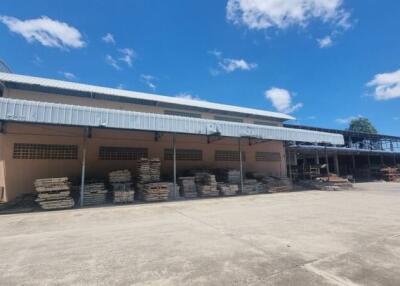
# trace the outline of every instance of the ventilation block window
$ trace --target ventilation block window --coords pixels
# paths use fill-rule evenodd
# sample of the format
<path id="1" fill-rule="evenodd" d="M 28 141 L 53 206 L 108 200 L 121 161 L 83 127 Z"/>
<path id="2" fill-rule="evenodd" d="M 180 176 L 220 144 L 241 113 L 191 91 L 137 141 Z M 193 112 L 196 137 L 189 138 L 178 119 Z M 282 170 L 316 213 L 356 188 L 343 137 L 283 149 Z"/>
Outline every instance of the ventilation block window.
<path id="1" fill-rule="evenodd" d="M 256 161 L 281 161 L 281 154 L 277 152 L 256 152 Z"/>
<path id="2" fill-rule="evenodd" d="M 228 117 L 222 116 L 214 116 L 214 119 L 217 120 L 223 121 L 236 122 L 243 122 L 243 119 L 237 118 Z"/>
<path id="3" fill-rule="evenodd" d="M 169 115 L 181 116 L 186 117 L 201 118 L 201 114 L 195 113 L 186 112 L 180 111 L 170 110 L 166 110 L 165 109 L 164 114 Z"/>
<path id="4" fill-rule="evenodd" d="M 215 161 L 240 161 L 239 152 L 240 151 L 230 151 L 220 150 L 216 150 L 215 153 Z M 245 161 L 245 152 L 242 152 L 242 160 Z"/>
<path id="5" fill-rule="evenodd" d="M 99 149 L 99 159 L 102 160 L 138 160 L 142 158 L 147 158 L 148 156 L 148 149 L 146 148 L 137 148 L 127 147 L 101 146 Z"/>
<path id="6" fill-rule="evenodd" d="M 53 159 L 62 159 L 60 160 L 77 159 L 78 157 L 78 145 L 69 145 L 47 144 L 34 144 L 18 143 L 14 143 L 13 158 L 16 159 L 48 159 L 46 160 Z"/>
<path id="7" fill-rule="evenodd" d="M 202 159 L 202 150 L 190 149 L 176 149 L 176 160 L 195 161 L 201 161 Z M 173 160 L 173 149 L 164 149 L 164 160 Z"/>

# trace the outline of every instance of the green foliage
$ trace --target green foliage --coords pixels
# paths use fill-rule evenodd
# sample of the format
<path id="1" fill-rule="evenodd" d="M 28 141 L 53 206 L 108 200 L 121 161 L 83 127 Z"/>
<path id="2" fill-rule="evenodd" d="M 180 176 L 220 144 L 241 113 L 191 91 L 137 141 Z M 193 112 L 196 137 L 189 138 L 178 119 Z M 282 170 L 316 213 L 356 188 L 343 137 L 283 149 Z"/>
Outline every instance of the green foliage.
<path id="1" fill-rule="evenodd" d="M 351 121 L 347 130 L 356 132 L 360 132 L 372 134 L 377 134 L 377 130 L 367 118 L 360 117 L 352 120 Z"/>

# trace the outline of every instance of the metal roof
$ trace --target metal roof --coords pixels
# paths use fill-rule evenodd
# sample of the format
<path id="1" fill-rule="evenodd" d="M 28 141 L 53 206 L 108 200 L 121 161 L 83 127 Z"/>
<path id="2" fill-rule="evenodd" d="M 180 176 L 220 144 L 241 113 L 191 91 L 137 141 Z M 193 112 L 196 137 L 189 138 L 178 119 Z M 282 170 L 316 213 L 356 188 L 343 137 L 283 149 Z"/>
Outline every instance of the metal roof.
<path id="1" fill-rule="evenodd" d="M 379 154 L 386 155 L 391 154 L 393 155 L 400 154 L 400 152 L 396 151 L 383 150 L 371 149 L 361 149 L 357 148 L 341 147 L 323 146 L 301 145 L 295 145 L 293 146 L 289 146 L 290 149 L 299 151 L 303 152 L 307 152 L 312 154 L 317 151 L 322 153 L 326 150 L 329 154 L 333 153 L 344 154 L 374 154 L 378 155 Z"/>
<path id="2" fill-rule="evenodd" d="M 284 113 L 273 112 L 257 109 L 248 108 L 222 104 L 190 99 L 137 92 L 90 85 L 51 79 L 0 72 L 0 81 L 4 82 L 7 87 L 14 88 L 35 88 L 46 88 L 50 92 L 60 92 L 65 95 L 67 91 L 78 93 L 82 96 L 84 92 L 88 97 L 96 94 L 101 95 L 106 95 L 123 99 L 133 99 L 138 100 L 141 102 L 150 102 L 153 104 L 161 103 L 174 105 L 192 109 L 195 108 L 220 111 L 239 114 L 247 116 L 258 116 L 271 118 L 282 121 L 295 119 L 293 117 Z"/>
<path id="3" fill-rule="evenodd" d="M 170 132 L 190 134 L 209 135 L 218 133 L 222 136 L 233 137 L 248 137 L 271 140 L 294 141 L 321 143 L 327 143 L 340 145 L 344 143 L 343 136 L 339 134 L 287 128 L 283 127 L 269 126 L 195 118 L 160 114 L 118 110 L 114 109 L 97 108 L 81 106 L 6 98 L 0 98 L 0 120 L 7 121 L 48 124 L 53 124 L 74 126 L 97 127 L 149 131 Z"/>

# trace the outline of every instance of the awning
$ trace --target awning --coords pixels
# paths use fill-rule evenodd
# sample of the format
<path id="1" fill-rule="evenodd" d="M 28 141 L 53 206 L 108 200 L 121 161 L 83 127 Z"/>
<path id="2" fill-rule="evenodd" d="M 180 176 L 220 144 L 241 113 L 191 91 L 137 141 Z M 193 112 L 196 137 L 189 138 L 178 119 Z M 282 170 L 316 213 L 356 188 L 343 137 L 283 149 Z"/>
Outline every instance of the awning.
<path id="1" fill-rule="evenodd" d="M 144 131 L 151 131 L 175 133 L 206 135 L 219 134 L 220 136 L 233 137 L 242 137 L 255 138 L 269 140 L 294 141 L 316 143 L 327 143 L 337 145 L 343 145 L 344 141 L 343 136 L 339 134 L 272 126 L 265 126 L 252 124 L 203 119 L 161 114 L 140 112 L 72 105 L 35 101 L 22 100 L 9 98 L 0 98 L 0 120 L 5 121 L 47 124 L 71 126 L 96 127 Z"/>

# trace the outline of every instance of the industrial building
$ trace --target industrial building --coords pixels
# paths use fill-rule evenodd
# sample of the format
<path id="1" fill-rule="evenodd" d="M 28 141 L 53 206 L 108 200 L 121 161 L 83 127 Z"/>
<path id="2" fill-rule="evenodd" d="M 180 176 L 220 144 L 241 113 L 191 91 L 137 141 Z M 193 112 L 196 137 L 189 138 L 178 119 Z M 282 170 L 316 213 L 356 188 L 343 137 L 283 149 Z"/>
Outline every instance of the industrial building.
<path id="1" fill-rule="evenodd" d="M 280 113 L 188 99 L 135 92 L 76 83 L 1 72 L 0 77 L 0 132 L 0 173 L 1 201 L 9 201 L 21 194 L 35 191 L 32 184 L 36 178 L 61 177 L 66 176 L 80 179 L 105 177 L 108 172 L 119 169 L 128 169 L 135 173 L 136 161 L 143 157 L 157 157 L 161 159 L 161 172 L 164 179 L 176 182 L 176 177 L 196 168 L 231 168 L 240 169 L 241 182 L 248 172 L 261 172 L 279 177 L 287 177 L 287 161 L 285 150 L 286 142 L 300 142 L 312 144 L 328 144 L 337 146 L 345 144 L 343 135 L 323 131 L 292 128 L 283 125 L 291 116 Z"/>
<path id="2" fill-rule="evenodd" d="M 382 179 L 381 169 L 386 166 L 395 167 L 400 163 L 400 137 L 391 135 L 373 134 L 343 130 L 284 124 L 285 127 L 341 134 L 344 138 L 344 144 L 340 146 L 336 146 L 329 144 L 312 144 L 304 142 L 290 142 L 287 146 L 286 152 L 289 157 L 288 166 L 289 175 L 294 180 L 298 179 L 311 178 L 324 174 L 334 173 L 340 176 L 350 176 L 357 181 L 366 181 L 378 179 Z M 318 167 L 322 165 L 327 165 L 322 169 Z"/>

